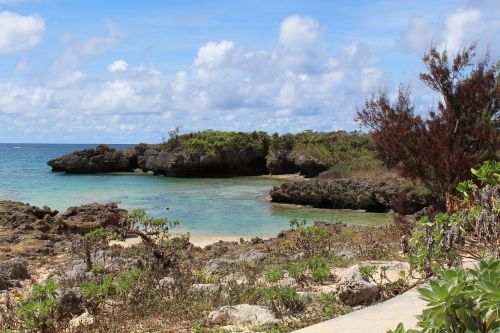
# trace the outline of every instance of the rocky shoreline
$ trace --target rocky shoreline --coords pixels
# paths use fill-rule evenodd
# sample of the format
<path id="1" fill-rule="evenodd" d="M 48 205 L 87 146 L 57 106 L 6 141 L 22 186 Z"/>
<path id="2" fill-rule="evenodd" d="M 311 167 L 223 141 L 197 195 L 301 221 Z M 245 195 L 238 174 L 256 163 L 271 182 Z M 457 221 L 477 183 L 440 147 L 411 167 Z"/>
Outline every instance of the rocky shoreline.
<path id="1" fill-rule="evenodd" d="M 167 249 L 176 249 L 172 253 L 175 259 L 166 266 L 151 251 L 147 244 L 139 241 L 124 247 L 118 242 L 102 243 L 89 252 L 94 268 L 89 269 L 82 254 L 89 231 L 107 230 L 120 239 L 120 230 L 129 223 L 128 212 L 114 204 L 92 204 L 69 208 L 64 214 L 46 207 L 41 208 L 20 202 L 0 201 L 0 328 L 10 325 L 8 302 L 11 295 L 29 296 L 33 283 L 56 282 L 58 305 L 56 328 L 61 329 L 70 327 L 71 332 L 86 332 L 96 329 L 103 330 L 117 320 L 110 317 L 109 306 L 106 302 L 96 306 L 84 286 L 102 283 L 103 279 L 139 271 L 142 275 L 136 288 L 123 295 L 116 296 L 112 307 L 118 312 L 128 310 L 129 316 L 141 307 L 151 303 L 148 299 L 159 297 L 169 311 L 174 307 L 177 299 L 182 299 L 188 312 L 189 307 L 210 302 L 210 307 L 186 321 L 170 323 L 168 317 L 159 321 L 153 318 L 131 317 L 127 324 L 139 328 L 148 325 L 153 331 L 159 327 L 188 328 L 203 318 L 202 325 L 208 329 L 219 326 L 234 330 L 244 328 L 251 333 L 256 326 L 297 322 L 290 327 L 301 327 L 321 320 L 322 307 L 337 298 L 340 303 L 332 316 L 390 297 L 401 289 L 387 291 L 386 282 L 398 278 L 400 271 L 409 267 L 399 255 L 399 232 L 394 226 L 374 227 L 348 227 L 341 223 L 316 222 L 311 231 L 323 237 L 312 243 L 307 241 L 309 234 L 296 229 L 287 230 L 267 239 L 255 238 L 236 241 L 220 241 L 201 247 L 194 246 L 187 237 L 176 235 L 169 238 Z M 286 290 L 296 296 L 297 307 L 290 313 L 283 311 L 266 301 L 265 292 Z M 385 268 L 387 280 L 368 280 L 360 271 L 362 267 L 355 262 Z M 298 321 L 294 317 L 301 312 L 306 316 Z M 300 274 L 291 272 L 298 267 L 302 270 Z M 127 301 L 132 296 L 135 302 Z M 154 316 L 154 312 L 149 312 L 148 316 Z"/>
<path id="2" fill-rule="evenodd" d="M 141 144 L 132 148 L 116 149 L 104 145 L 72 153 L 47 161 L 53 172 L 80 173 L 87 174 L 94 173 L 135 171 L 175 177 L 222 177 L 260 175 L 283 175 L 295 172 L 303 177 L 314 177 L 329 167 L 327 163 L 306 155 L 298 155 L 288 150 L 277 149 L 266 151 L 255 149 L 202 154 L 197 151 L 184 152 L 178 149 L 167 149 L 151 145 Z M 380 180 L 374 180 L 367 178 L 314 178 L 302 181 L 298 176 L 295 180 L 273 188 L 270 192 L 271 202 L 311 206 L 318 208 L 347 209 L 360 209 L 372 212 L 387 212 L 394 208 L 395 202 L 404 198 L 404 214 L 411 214 L 429 205 L 431 199 L 427 196 L 418 196 L 402 186 L 400 179 L 392 178 Z"/>
<path id="3" fill-rule="evenodd" d="M 387 212 L 393 209 L 396 200 L 402 196 L 405 196 L 405 213 L 410 214 L 414 213 L 429 205 L 428 198 L 415 195 L 410 191 L 402 186 L 400 180 L 380 180 L 358 179 L 312 179 L 286 183 L 274 187 L 270 192 L 271 202 L 301 205 L 306 205 L 318 208 L 346 209 L 365 210 L 371 212 Z"/>
<path id="4" fill-rule="evenodd" d="M 54 172 L 63 172 L 77 174 L 83 174 L 117 172 L 132 171 L 139 168 L 144 172 L 152 172 L 156 174 L 177 177 L 220 177 L 266 175 L 270 174 L 279 175 L 294 173 L 300 173 L 305 176 L 312 177 L 328 168 L 324 162 L 305 156 L 296 156 L 291 161 L 287 153 L 271 154 L 266 150 L 258 150 L 232 151 L 212 153 L 202 153 L 198 151 L 187 152 L 178 150 L 163 149 L 153 145 L 141 144 L 132 148 L 118 149 L 103 145 L 92 148 L 74 152 L 52 159 L 47 162 Z"/>

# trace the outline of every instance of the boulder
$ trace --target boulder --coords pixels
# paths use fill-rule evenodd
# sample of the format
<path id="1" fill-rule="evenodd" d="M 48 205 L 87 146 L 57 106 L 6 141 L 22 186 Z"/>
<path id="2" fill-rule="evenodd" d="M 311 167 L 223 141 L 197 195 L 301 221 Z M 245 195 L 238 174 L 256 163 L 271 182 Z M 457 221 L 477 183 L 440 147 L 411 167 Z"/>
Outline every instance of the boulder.
<path id="1" fill-rule="evenodd" d="M 158 286 L 161 288 L 169 288 L 175 285 L 175 279 L 172 277 L 168 277 L 168 276 L 163 278 L 158 281 Z"/>
<path id="2" fill-rule="evenodd" d="M 316 291 L 298 291 L 297 293 L 299 297 L 303 302 L 307 303 L 311 303 L 321 298 L 321 297 L 324 293 Z"/>
<path id="3" fill-rule="evenodd" d="M 401 191 L 400 185 L 396 182 L 346 179 L 331 179 L 325 180 L 314 179 L 283 184 L 272 188 L 270 194 L 273 202 L 306 205 L 310 205 L 316 207 L 333 208 L 354 209 L 361 209 L 369 211 L 382 212 L 388 211 L 391 207 L 391 200 L 397 196 Z"/>
<path id="4" fill-rule="evenodd" d="M 117 149 L 104 145 L 100 145 L 95 148 L 86 149 L 68 154 L 50 160 L 46 163 L 52 168 L 52 171 L 63 171 L 67 173 L 96 173 L 109 172 L 130 171 L 138 167 L 138 152 L 133 148 L 129 148 L 117 150 Z"/>
<path id="5" fill-rule="evenodd" d="M 192 292 L 216 292 L 228 288 L 228 284 L 226 283 L 220 283 L 216 284 L 194 284 L 188 289 Z"/>
<path id="6" fill-rule="evenodd" d="M 69 326 L 74 329 L 84 326 L 88 326 L 93 324 L 95 320 L 94 316 L 93 316 L 87 312 L 85 312 L 80 315 L 71 319 L 69 322 Z"/>
<path id="7" fill-rule="evenodd" d="M 109 227 L 119 227 L 128 223 L 128 214 L 127 210 L 119 208 L 116 203 L 109 203 L 105 204 L 95 203 L 74 207 L 70 207 L 62 216 L 66 230 L 72 233 L 84 234 L 97 229 L 101 229 Z"/>
<path id="8" fill-rule="evenodd" d="M 297 280 L 295 278 L 291 277 L 286 277 L 276 282 L 276 286 L 281 287 L 293 288 L 297 288 L 298 286 Z"/>
<path id="9" fill-rule="evenodd" d="M 256 249 L 250 249 L 252 250 L 241 253 L 239 257 L 233 260 L 229 259 L 221 258 L 217 258 L 210 260 L 208 264 L 205 268 L 205 272 L 208 274 L 216 274 L 222 269 L 231 265 L 236 264 L 246 263 L 254 261 L 258 261 L 264 259 L 267 255 L 261 251 Z"/>
<path id="10" fill-rule="evenodd" d="M 14 286 L 10 279 L 9 279 L 4 275 L 0 273 L 0 290 L 6 290 L 11 288 Z"/>
<path id="11" fill-rule="evenodd" d="M 158 174 L 177 177 L 196 177 L 219 176 L 252 175 L 261 175 L 267 173 L 265 156 L 267 152 L 263 150 L 254 150 L 234 151 L 210 153 L 202 153 L 195 150 L 188 152 L 177 150 L 169 150 L 147 149 L 139 160 L 139 166 L 145 170 L 150 170 Z"/>
<path id="12" fill-rule="evenodd" d="M 350 306 L 354 306 L 371 303 L 378 298 L 378 288 L 363 277 L 359 270 L 360 266 L 358 265 L 352 266 L 343 273 L 337 286 L 337 295 L 342 302 Z"/>
<path id="13" fill-rule="evenodd" d="M 57 292 L 60 298 L 60 301 L 58 309 L 58 316 L 61 318 L 69 318 L 80 315 L 80 314 L 84 313 L 84 306 L 83 302 L 82 297 L 78 288 L 67 288 L 63 289 L 58 289 Z"/>
<path id="14" fill-rule="evenodd" d="M 250 325 L 262 325 L 272 323 L 276 321 L 276 319 L 272 312 L 264 306 L 244 304 L 240 304 L 235 306 L 223 306 L 209 313 L 207 320 L 208 325 L 217 325 L 221 326 L 232 325 L 239 325 L 243 324 Z"/>
<path id="15" fill-rule="evenodd" d="M 12 280 L 18 280 L 27 279 L 31 277 L 28 271 L 28 266 L 27 262 L 23 259 L 19 258 L 14 258 L 6 260 L 0 262 L 0 271 L 4 278 Z"/>
<path id="16" fill-rule="evenodd" d="M 330 164 L 324 161 L 304 153 L 285 149 L 276 149 L 269 152 L 266 162 L 266 166 L 271 174 L 284 174 L 299 173 L 307 177 L 313 177 L 324 171 L 329 169 Z"/>

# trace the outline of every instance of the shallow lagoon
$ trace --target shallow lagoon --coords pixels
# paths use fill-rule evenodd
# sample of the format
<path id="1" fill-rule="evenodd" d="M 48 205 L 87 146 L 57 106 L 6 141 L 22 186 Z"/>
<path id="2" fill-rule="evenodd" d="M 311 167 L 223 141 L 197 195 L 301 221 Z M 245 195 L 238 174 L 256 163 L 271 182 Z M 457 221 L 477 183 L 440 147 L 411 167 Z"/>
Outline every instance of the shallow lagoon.
<path id="1" fill-rule="evenodd" d="M 289 221 L 293 218 L 309 220 L 342 221 L 347 224 L 378 225 L 391 222 L 392 218 L 389 214 L 369 213 L 352 211 L 306 208 L 298 208 L 293 206 L 272 204 L 259 198 L 268 193 L 272 186 L 280 184 L 284 180 L 267 177 L 250 177 L 197 179 L 177 178 L 124 173 L 89 175 L 68 175 L 61 173 L 52 173 L 46 164 L 47 160 L 62 154 L 94 145 L 0 144 L 0 198 L 22 201 L 41 206 L 46 205 L 52 208 L 63 210 L 70 206 L 93 202 L 118 202 L 124 209 L 145 208 L 149 214 L 177 219 L 182 223 L 178 230 L 201 234 L 260 236 L 269 236 L 289 227 Z"/>

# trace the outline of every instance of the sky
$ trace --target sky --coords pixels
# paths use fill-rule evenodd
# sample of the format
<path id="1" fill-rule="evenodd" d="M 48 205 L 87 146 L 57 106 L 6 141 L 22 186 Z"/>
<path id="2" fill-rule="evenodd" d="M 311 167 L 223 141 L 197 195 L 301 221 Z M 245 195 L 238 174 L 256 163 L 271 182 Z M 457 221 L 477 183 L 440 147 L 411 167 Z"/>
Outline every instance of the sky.
<path id="1" fill-rule="evenodd" d="M 358 130 L 359 126 L 354 120 L 356 111 L 372 93 L 385 89 L 393 96 L 400 84 L 410 85 L 417 113 L 425 114 L 439 98 L 418 81 L 418 74 L 426 69 L 422 62 L 423 53 L 432 45 L 453 53 L 475 41 L 480 55 L 488 50 L 493 61 L 500 60 L 500 0 L 427 1 L 407 0 L 354 0 L 350 1 L 296 0 L 131 1 L 97 0 L 0 0 L 0 142 L 63 143 L 123 143 L 158 142 L 178 125 L 185 132 L 209 129 L 246 131 L 295 132 L 306 130 Z"/>

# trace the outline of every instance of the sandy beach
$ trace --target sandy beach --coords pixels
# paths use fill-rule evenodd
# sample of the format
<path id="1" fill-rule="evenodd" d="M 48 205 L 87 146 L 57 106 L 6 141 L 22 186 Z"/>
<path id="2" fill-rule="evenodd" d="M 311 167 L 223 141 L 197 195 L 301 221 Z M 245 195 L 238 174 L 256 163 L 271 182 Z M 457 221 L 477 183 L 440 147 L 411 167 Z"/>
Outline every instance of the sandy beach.
<path id="1" fill-rule="evenodd" d="M 206 246 L 217 242 L 221 240 L 224 241 L 238 242 L 242 239 L 248 242 L 252 237 L 227 236 L 223 235 L 210 235 L 194 234 L 190 234 L 190 242 L 194 245 L 202 248 Z M 124 247 L 129 247 L 140 243 L 142 241 L 138 236 L 133 238 L 129 238 L 123 241 L 115 240 L 110 241 L 110 245 L 120 245 Z M 176 233 L 172 232 L 174 233 L 170 233 L 171 237 L 181 236 L 183 233 Z"/>

